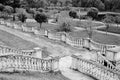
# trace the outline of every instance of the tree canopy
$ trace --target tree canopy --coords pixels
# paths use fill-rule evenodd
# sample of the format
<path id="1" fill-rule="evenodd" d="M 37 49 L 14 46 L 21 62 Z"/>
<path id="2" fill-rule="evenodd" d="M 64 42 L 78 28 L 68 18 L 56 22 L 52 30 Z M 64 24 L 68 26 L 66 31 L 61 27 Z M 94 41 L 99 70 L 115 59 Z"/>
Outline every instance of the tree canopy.
<path id="1" fill-rule="evenodd" d="M 43 22 L 47 22 L 47 16 L 45 14 L 41 13 L 37 13 L 35 16 L 35 20 L 39 23 L 40 23 L 40 29 Z"/>

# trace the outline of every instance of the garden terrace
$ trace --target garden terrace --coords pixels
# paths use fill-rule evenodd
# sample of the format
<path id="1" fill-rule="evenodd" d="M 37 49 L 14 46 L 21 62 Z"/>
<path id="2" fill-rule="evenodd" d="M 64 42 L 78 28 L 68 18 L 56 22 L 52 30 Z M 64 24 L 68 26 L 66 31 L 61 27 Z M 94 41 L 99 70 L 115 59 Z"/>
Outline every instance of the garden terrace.
<path id="1" fill-rule="evenodd" d="M 97 32 L 93 32 L 92 39 L 94 41 L 102 44 L 115 45 L 120 45 L 120 37 L 119 37 L 112 35 L 101 33 Z M 72 32 L 68 35 L 70 35 L 75 38 L 78 39 L 82 37 L 83 38 L 88 38 L 89 37 L 86 31 L 84 30 L 82 31 Z"/>

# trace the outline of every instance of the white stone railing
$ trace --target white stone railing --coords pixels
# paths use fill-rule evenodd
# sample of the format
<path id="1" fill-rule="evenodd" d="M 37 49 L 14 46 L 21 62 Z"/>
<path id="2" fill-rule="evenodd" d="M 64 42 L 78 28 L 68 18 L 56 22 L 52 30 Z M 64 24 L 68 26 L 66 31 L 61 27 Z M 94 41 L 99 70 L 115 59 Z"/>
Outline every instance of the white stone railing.
<path id="1" fill-rule="evenodd" d="M 96 42 L 92 40 L 91 41 L 91 45 L 93 45 L 93 46 L 102 50 L 107 49 L 107 50 L 110 49 L 117 47 L 118 46 L 114 45 L 102 44 Z"/>
<path id="2" fill-rule="evenodd" d="M 81 58 L 77 56 L 73 55 L 72 56 L 72 63 L 71 68 L 77 70 L 81 72 L 92 76 L 97 79 L 102 80 L 120 80 L 119 75 L 120 77 L 120 73 L 113 70 L 105 67 L 101 65 L 96 63 L 97 62 L 92 61 L 88 60 L 90 61 Z"/>
<path id="3" fill-rule="evenodd" d="M 36 53 L 35 50 L 22 50 L 11 48 L 7 46 L 0 45 L 0 56 L 4 55 L 13 54 L 15 54 L 26 55 L 30 56 Z"/>
<path id="4" fill-rule="evenodd" d="M 78 47 L 83 47 L 84 45 L 84 39 L 82 38 L 76 39 L 74 38 L 69 35 L 67 35 L 66 38 L 66 43 L 73 46 Z"/>
<path id="5" fill-rule="evenodd" d="M 60 34 L 59 32 L 54 33 L 45 29 L 42 29 L 38 30 L 34 27 L 26 27 L 26 26 L 21 24 L 21 25 L 16 24 L 18 23 L 13 23 L 12 21 L 11 25 L 13 25 L 13 28 L 22 30 L 26 32 L 32 32 L 37 36 L 46 36 L 50 39 L 56 40 L 63 41 L 68 44 L 72 46 L 79 47 L 89 47 L 88 39 L 84 38 L 85 39 L 82 38 L 76 39 L 70 35 L 68 34 L 70 33 L 64 33 Z M 102 53 L 106 53 L 104 52 L 109 49 L 115 48 L 118 46 L 114 45 L 102 44 L 96 42 L 92 40 L 90 40 L 90 45 L 92 45 L 91 49 L 92 47 L 92 49 L 96 49 L 96 48 L 102 51 Z M 4 25 L 9 24 L 10 27 L 10 24 L 8 23 L 11 23 L 3 20 L 0 20 L 0 24 Z"/>
<path id="6" fill-rule="evenodd" d="M 4 56 L 0 56 L 0 72 L 5 72 L 3 71 L 7 72 L 22 71 L 33 71 L 42 72 L 57 71 L 59 70 L 59 65 L 58 67 L 59 63 L 58 65 L 59 61 L 59 58 L 58 57 L 54 58 L 46 59 L 42 59 L 28 56 L 18 55 L 6 55 Z"/>
<path id="7" fill-rule="evenodd" d="M 102 65 L 106 67 L 107 68 L 111 69 L 115 71 L 119 71 L 116 69 L 116 66 L 112 64 L 109 60 L 106 60 L 108 59 L 100 54 L 102 53 L 97 51 L 96 53 L 97 55 L 97 60 L 96 61 L 97 63 Z"/>

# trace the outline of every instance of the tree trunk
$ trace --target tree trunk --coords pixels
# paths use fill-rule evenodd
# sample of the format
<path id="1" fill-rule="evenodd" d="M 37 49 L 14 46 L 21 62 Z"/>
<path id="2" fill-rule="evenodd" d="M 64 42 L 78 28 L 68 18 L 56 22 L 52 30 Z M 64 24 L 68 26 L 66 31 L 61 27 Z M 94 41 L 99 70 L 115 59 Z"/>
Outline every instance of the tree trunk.
<path id="1" fill-rule="evenodd" d="M 42 23 L 40 23 L 40 30 L 42 26 Z"/>
<path id="2" fill-rule="evenodd" d="M 15 21 L 15 11 L 16 13 L 15 8 L 14 9 L 13 7 L 14 11 L 13 14 L 14 12 L 13 17 L 13 21 Z"/>

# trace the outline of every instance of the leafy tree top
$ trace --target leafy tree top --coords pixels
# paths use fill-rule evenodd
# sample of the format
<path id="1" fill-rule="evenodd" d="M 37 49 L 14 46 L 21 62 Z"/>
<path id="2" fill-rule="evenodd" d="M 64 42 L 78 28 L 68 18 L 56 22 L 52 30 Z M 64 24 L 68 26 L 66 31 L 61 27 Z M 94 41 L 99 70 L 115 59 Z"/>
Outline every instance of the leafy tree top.
<path id="1" fill-rule="evenodd" d="M 98 9 L 94 7 L 92 7 L 88 10 L 87 14 L 88 16 L 94 19 L 97 18 L 98 14 Z"/>
<path id="2" fill-rule="evenodd" d="M 47 22 L 47 16 L 45 14 L 41 13 L 37 13 L 35 16 L 35 20 L 39 23 Z"/>

